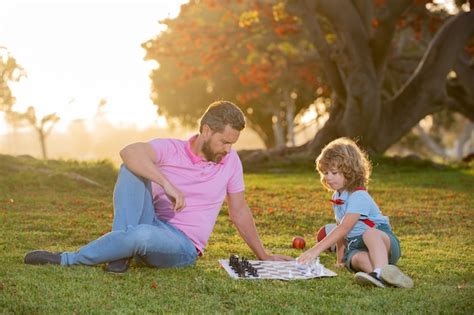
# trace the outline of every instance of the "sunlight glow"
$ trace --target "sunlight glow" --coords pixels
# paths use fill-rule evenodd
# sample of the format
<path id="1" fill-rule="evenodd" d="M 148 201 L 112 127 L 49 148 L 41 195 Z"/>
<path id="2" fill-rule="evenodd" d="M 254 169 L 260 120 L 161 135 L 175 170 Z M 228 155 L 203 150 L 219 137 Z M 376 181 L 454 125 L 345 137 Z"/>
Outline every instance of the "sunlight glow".
<path id="1" fill-rule="evenodd" d="M 302 116 L 300 119 L 300 123 L 305 124 L 309 123 L 317 118 L 317 114 L 316 107 L 314 104 L 310 106 Z"/>
<path id="2" fill-rule="evenodd" d="M 143 61 L 145 52 L 140 45 L 164 29 L 157 21 L 178 14 L 180 6 L 185 0 L 168 1 L 164 0 L 135 2 L 131 1 L 52 1 L 2 1 L 0 12 L 0 46 L 6 47 L 10 53 L 27 72 L 27 77 L 16 83 L 11 84 L 13 92 L 17 99 L 14 110 L 23 111 L 29 106 L 34 106 L 39 117 L 52 113 L 57 113 L 61 119 L 55 131 L 64 131 L 69 123 L 76 119 L 92 119 L 97 113 L 100 99 L 107 99 L 104 111 L 105 118 L 116 125 L 135 125 L 138 129 L 153 126 L 167 126 L 166 119 L 157 115 L 156 110 L 150 99 L 150 70 L 157 65 Z M 4 120 L 0 116 L 0 133 L 5 133 L 8 129 Z"/>

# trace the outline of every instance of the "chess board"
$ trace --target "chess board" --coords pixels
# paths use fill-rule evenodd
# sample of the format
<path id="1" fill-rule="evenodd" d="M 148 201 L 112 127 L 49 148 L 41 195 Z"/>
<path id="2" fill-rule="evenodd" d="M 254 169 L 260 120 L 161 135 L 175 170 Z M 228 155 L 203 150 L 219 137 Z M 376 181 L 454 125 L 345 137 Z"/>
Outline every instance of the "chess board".
<path id="1" fill-rule="evenodd" d="M 336 273 L 326 268 L 322 264 L 315 270 L 309 270 L 308 268 L 293 261 L 271 261 L 249 260 L 252 265 L 258 272 L 258 277 L 248 275 L 244 277 L 239 277 L 237 273 L 231 268 L 227 259 L 220 259 L 219 262 L 221 265 L 232 278 L 237 279 L 265 279 L 288 280 L 297 280 L 318 278 L 327 277 L 332 277 L 337 275 Z"/>

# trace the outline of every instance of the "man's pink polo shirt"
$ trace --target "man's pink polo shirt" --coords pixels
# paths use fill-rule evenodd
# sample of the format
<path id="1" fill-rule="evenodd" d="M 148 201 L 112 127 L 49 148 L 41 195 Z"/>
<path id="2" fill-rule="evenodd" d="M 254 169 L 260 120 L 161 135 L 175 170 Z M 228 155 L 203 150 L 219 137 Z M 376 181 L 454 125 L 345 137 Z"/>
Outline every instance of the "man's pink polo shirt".
<path id="1" fill-rule="evenodd" d="M 197 136 L 196 134 L 187 141 L 172 139 L 156 139 L 149 142 L 156 153 L 157 160 L 156 165 L 171 183 L 185 195 L 186 207 L 179 212 L 175 212 L 171 202 L 160 185 L 152 183 L 153 200 L 156 214 L 161 219 L 168 222 L 180 230 L 191 239 L 199 252 L 203 252 L 215 224 L 217 216 L 221 208 L 227 194 L 241 192 L 245 190 L 241 160 L 233 149 L 223 159 L 220 163 L 209 162 L 194 154 L 191 150 L 191 143 Z"/>

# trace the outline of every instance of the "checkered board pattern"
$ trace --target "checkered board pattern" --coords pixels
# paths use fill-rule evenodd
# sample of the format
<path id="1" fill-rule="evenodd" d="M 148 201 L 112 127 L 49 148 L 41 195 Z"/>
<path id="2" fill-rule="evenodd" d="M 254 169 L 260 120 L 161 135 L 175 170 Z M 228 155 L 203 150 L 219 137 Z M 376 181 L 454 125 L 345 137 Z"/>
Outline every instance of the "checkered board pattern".
<path id="1" fill-rule="evenodd" d="M 271 261 L 249 260 L 253 267 L 257 269 L 258 273 L 258 277 L 251 276 L 239 277 L 230 266 L 228 259 L 221 259 L 218 261 L 231 277 L 235 279 L 265 279 L 288 280 L 298 280 L 337 276 L 337 274 L 321 265 L 319 273 L 309 272 L 306 267 L 298 264 L 294 261 Z"/>

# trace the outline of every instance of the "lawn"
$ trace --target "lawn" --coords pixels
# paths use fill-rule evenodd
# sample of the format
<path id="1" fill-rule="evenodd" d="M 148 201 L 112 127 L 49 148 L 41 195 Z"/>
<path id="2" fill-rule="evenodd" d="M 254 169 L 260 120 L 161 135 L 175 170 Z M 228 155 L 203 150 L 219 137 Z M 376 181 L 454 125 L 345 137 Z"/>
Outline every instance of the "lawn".
<path id="1" fill-rule="evenodd" d="M 372 195 L 391 222 L 402 243 L 402 256 L 399 267 L 414 278 L 415 286 L 412 290 L 370 288 L 357 285 L 348 271 L 334 268 L 335 254 L 322 254 L 321 263 L 338 273 L 338 277 L 301 281 L 262 280 L 258 281 L 232 280 L 218 264 L 217 259 L 228 257 L 231 253 L 254 258 L 229 221 L 226 207 L 222 209 L 204 256 L 200 258 L 195 266 L 182 269 L 152 269 L 133 263 L 131 269 L 122 275 L 104 273 L 101 266 L 91 267 L 32 266 L 23 264 L 24 254 L 30 250 L 43 249 L 54 251 L 74 250 L 110 230 L 113 210 L 110 202 L 117 169 L 107 162 L 48 161 L 44 162 L 27 157 L 0 156 L 0 313 L 38 314 L 169 313 L 201 314 L 218 313 L 294 314 L 303 313 L 387 313 L 412 314 L 425 313 L 474 314 L 474 308 L 474 171 L 472 165 L 441 166 L 419 161 L 400 161 L 384 158 L 375 161 L 373 179 L 369 187 Z M 310 163 L 294 165 L 271 165 L 246 175 L 246 195 L 263 242 L 270 251 L 297 257 L 302 252 L 291 248 L 291 241 L 294 235 L 304 236 L 308 243 L 314 244 L 314 234 L 322 225 L 334 221 L 328 200 L 331 194 L 324 191 Z"/>

